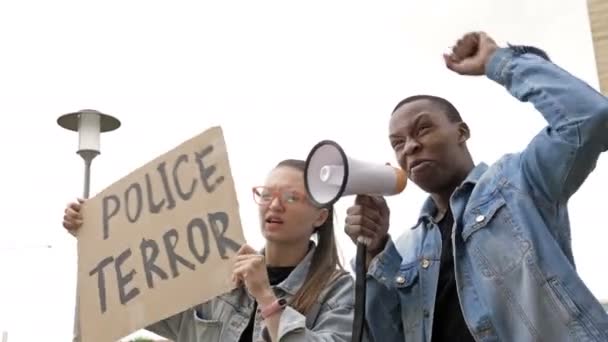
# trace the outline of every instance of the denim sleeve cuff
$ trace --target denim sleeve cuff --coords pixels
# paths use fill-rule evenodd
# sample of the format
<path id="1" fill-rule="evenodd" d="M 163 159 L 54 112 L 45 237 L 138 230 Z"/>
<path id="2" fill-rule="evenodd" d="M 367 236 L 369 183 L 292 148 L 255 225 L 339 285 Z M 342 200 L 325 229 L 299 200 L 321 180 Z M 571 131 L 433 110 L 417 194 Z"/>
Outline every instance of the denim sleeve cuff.
<path id="1" fill-rule="evenodd" d="M 306 320 L 305 316 L 290 306 L 286 306 L 280 316 L 277 338 L 278 341 L 281 341 L 284 336 L 292 332 L 306 329 Z M 265 341 L 271 342 L 270 334 L 269 333 L 267 327 L 264 327 L 262 331 L 262 336 Z"/>
<path id="2" fill-rule="evenodd" d="M 493 54 L 490 58 L 486 65 L 486 76 L 490 79 L 502 85 L 505 85 L 506 79 L 506 73 L 507 67 L 512 60 L 515 56 L 515 52 L 510 48 L 498 48 Z"/>
<path id="3" fill-rule="evenodd" d="M 402 259 L 393 242 L 392 239 L 389 239 L 383 251 L 374 258 L 370 264 L 368 271 L 368 275 L 372 277 L 381 283 L 388 287 L 391 284 L 399 269 Z"/>

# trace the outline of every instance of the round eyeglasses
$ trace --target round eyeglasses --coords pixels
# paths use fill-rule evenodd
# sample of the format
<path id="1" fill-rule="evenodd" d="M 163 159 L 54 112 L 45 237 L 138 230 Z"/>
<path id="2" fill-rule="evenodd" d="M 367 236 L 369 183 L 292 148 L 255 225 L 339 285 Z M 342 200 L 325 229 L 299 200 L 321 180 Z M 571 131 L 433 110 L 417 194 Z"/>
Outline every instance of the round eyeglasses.
<path id="1" fill-rule="evenodd" d="M 277 197 L 282 205 L 291 204 L 305 201 L 307 197 L 299 191 L 287 189 L 278 189 L 262 186 L 257 186 L 252 188 L 254 200 L 257 204 L 262 205 L 269 205 Z"/>

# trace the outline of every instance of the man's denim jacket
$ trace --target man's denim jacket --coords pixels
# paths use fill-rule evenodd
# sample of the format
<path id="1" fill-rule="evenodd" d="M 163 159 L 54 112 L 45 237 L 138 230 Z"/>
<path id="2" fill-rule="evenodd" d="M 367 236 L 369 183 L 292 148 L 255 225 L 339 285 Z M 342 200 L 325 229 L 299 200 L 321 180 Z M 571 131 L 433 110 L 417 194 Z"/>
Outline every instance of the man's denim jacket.
<path id="1" fill-rule="evenodd" d="M 483 163 L 476 166 L 451 197 L 450 203 L 455 221 L 452 233 L 457 291 L 465 320 L 476 341 L 507 341 L 512 342 L 539 341 L 608 341 L 608 315 L 577 274 L 572 253 L 567 203 L 593 169 L 600 154 L 608 149 L 608 99 L 577 78 L 537 55 L 513 48 L 501 48 L 491 57 L 486 69 L 487 76 L 504 87 L 518 100 L 531 102 L 548 122 L 548 126 L 539 133 L 521 153 L 506 155 L 489 167 Z M 433 221 L 434 203 L 428 199 L 415 226 L 400 238 L 388 242 L 384 250 L 371 262 L 368 273 L 366 315 L 373 340 L 377 342 L 403 341 L 412 342 L 430 341 L 442 241 L 437 224 Z M 598 265 L 598 272 L 606 271 Z M 499 120 L 517 120 L 503 117 Z"/>
<path id="2" fill-rule="evenodd" d="M 146 329 L 176 342 L 237 342 L 248 324 L 253 311 L 254 300 L 242 286 L 225 294 L 147 327 Z M 288 305 L 280 316 L 278 342 L 307 341 L 327 341 L 346 342 L 350 340 L 354 310 L 354 282 L 350 274 L 345 273 L 323 291 L 313 316 L 308 312 L 306 317 Z M 273 287 L 278 298 L 283 297 L 290 301 L 303 284 L 309 269 L 313 253 L 315 249 L 314 244 L 308 254 L 283 282 Z M 258 309 L 256 310 L 253 337 L 253 341 L 271 341 Z"/>

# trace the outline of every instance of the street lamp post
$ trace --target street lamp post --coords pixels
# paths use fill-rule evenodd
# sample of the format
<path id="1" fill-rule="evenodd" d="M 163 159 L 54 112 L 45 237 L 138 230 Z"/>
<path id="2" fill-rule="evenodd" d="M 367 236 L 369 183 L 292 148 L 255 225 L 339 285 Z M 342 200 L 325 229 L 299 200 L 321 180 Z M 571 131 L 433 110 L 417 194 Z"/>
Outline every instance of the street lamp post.
<path id="1" fill-rule="evenodd" d="M 95 110 L 86 109 L 80 111 L 63 115 L 57 119 L 57 123 L 62 127 L 68 130 L 78 132 L 79 136 L 79 143 L 77 153 L 81 156 L 84 161 L 84 180 L 83 199 L 89 198 L 90 192 L 90 183 L 91 165 L 94 158 L 100 154 L 100 134 L 118 129 L 120 126 L 120 121 L 114 117 L 106 114 L 101 113 Z M 73 342 L 80 342 L 81 338 L 80 334 L 79 313 L 78 284 L 77 283 L 75 312 Z"/>

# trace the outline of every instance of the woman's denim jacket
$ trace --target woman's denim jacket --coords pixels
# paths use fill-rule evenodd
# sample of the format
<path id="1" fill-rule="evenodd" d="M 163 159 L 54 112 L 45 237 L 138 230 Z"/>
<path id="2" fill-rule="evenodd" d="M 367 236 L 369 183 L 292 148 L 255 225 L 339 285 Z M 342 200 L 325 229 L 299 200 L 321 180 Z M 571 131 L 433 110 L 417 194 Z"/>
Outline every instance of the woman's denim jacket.
<path id="1" fill-rule="evenodd" d="M 254 308 L 254 300 L 242 286 L 227 293 L 149 326 L 148 330 L 176 342 L 237 342 L 248 324 Z M 350 341 L 354 309 L 354 282 L 350 274 L 345 273 L 325 289 L 311 310 L 305 316 L 288 305 L 282 312 L 279 325 L 278 338 L 279 342 L 304 341 Z M 305 281 L 315 249 L 314 245 L 306 256 L 284 281 L 273 287 L 278 298 L 283 297 L 290 301 Z M 258 309 L 256 310 L 253 337 L 253 341 L 271 341 Z"/>

